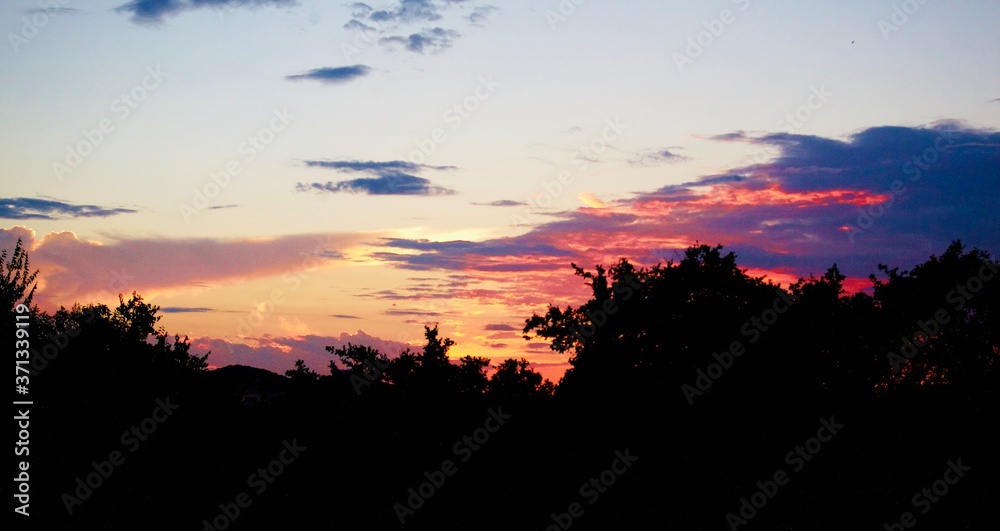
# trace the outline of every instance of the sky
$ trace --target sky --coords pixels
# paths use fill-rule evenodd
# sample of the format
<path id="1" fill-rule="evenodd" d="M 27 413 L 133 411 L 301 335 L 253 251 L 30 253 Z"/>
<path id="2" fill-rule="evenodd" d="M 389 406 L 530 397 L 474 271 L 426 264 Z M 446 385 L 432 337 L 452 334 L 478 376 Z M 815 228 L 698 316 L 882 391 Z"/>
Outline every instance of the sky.
<path id="1" fill-rule="evenodd" d="M 568 364 L 542 340 L 521 338 L 525 319 L 553 305 L 583 304 L 589 293 L 570 263 L 589 268 L 624 258 L 644 266 L 676 259 L 693 243 L 722 244 L 748 272 L 785 285 L 838 264 L 850 290 L 863 290 L 880 262 L 906 270 L 960 238 L 967 246 L 1000 253 L 997 209 L 1000 189 L 1000 3 L 972 1 L 580 1 L 410 0 L 362 3 L 303 0 L 25 0 L 0 3 L 5 44 L 0 52 L 0 245 L 7 250 L 21 237 L 39 274 L 38 304 L 49 311 L 78 302 L 111 304 L 134 291 L 160 307 L 166 331 L 188 336 L 214 367 L 240 363 L 284 372 L 299 358 L 322 373 L 331 358 L 324 346 L 352 343 L 377 347 L 391 355 L 422 344 L 424 326 L 435 326 L 457 342 L 451 357 L 522 358 L 555 382 Z"/>

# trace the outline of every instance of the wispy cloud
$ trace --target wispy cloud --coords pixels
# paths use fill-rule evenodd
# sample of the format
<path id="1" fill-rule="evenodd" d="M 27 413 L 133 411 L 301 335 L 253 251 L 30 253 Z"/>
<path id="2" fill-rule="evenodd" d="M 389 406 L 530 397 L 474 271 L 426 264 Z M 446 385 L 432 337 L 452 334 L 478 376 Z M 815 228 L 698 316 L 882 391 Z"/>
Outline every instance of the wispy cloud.
<path id="1" fill-rule="evenodd" d="M 285 78 L 292 81 L 311 80 L 329 84 L 341 84 L 369 74 L 371 70 L 368 66 L 358 64 L 356 65 L 341 67 L 327 67 L 314 69 L 300 74 L 289 75 Z"/>
<path id="2" fill-rule="evenodd" d="M 164 313 L 204 313 L 213 312 L 217 310 L 211 308 L 201 307 L 161 307 L 160 311 Z"/>
<path id="3" fill-rule="evenodd" d="M 122 214 L 137 213 L 138 210 L 126 208 L 109 208 L 93 205 L 79 205 L 54 199 L 34 198 L 0 198 L 0 218 L 24 220 L 35 219 L 49 220 L 79 218 L 104 217 Z"/>
<path id="4" fill-rule="evenodd" d="M 304 163 L 309 167 L 317 167 L 338 170 L 348 172 L 381 174 L 388 173 L 410 172 L 415 173 L 424 170 L 452 170 L 457 168 L 453 166 L 435 166 L 419 164 L 401 160 L 389 161 L 361 161 L 355 160 L 341 161 L 319 160 L 308 160 Z"/>
<path id="5" fill-rule="evenodd" d="M 492 12 L 498 10 L 499 8 L 487 5 L 483 6 L 474 7 L 471 13 L 465 18 L 473 25 L 481 26 L 489 17 Z"/>
<path id="6" fill-rule="evenodd" d="M 529 203 L 523 201 L 505 200 L 498 200 L 486 203 L 474 202 L 470 204 L 480 206 L 505 207 L 528 206 Z"/>
<path id="7" fill-rule="evenodd" d="M 426 52 L 439 52 L 451 47 L 454 39 L 462 35 L 456 31 L 439 27 L 424 29 L 418 33 L 413 33 L 407 36 L 395 36 L 383 37 L 379 39 L 379 44 L 392 45 L 402 45 L 409 51 L 422 54 Z"/>
<path id="8" fill-rule="evenodd" d="M 440 52 L 450 47 L 455 39 L 462 35 L 457 31 L 448 27 L 443 12 L 452 7 L 467 11 L 463 18 L 472 26 L 482 26 L 497 8 L 490 5 L 473 5 L 469 0 L 401 0 L 381 9 L 376 9 L 365 3 L 357 2 L 349 5 L 352 18 L 343 26 L 348 29 L 379 35 L 378 43 L 389 48 L 402 47 L 409 51 L 416 53 Z"/>
<path id="9" fill-rule="evenodd" d="M 665 163 L 675 163 L 689 160 L 689 158 L 670 151 L 677 148 L 669 148 L 637 153 L 629 162 L 631 165 L 648 166 Z"/>
<path id="10" fill-rule="evenodd" d="M 384 315 L 397 316 L 407 316 L 430 317 L 435 317 L 442 316 L 442 313 L 434 311 L 415 309 L 398 309 L 394 308 L 383 311 Z"/>

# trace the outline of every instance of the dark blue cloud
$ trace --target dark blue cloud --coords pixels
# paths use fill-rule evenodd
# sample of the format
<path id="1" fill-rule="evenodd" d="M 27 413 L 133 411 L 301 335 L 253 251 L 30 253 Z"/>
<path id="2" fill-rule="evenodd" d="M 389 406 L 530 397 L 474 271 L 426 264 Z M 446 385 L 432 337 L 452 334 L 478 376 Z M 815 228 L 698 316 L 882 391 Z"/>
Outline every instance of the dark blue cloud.
<path id="1" fill-rule="evenodd" d="M 376 9 L 365 3 L 357 2 L 349 5 L 352 19 L 346 23 L 344 27 L 365 33 L 373 33 L 380 37 L 377 42 L 382 45 L 389 47 L 403 46 L 406 50 L 416 53 L 438 52 L 450 47 L 454 39 L 461 35 L 455 30 L 438 26 L 428 27 L 428 23 L 437 23 L 443 19 L 442 11 L 454 6 L 459 6 L 470 10 L 464 17 L 472 25 L 481 26 L 496 7 L 488 5 L 473 6 L 468 0 L 400 0 L 399 2 L 382 9 Z M 413 30 L 416 25 L 421 25 L 418 32 Z"/>
<path id="2" fill-rule="evenodd" d="M 382 246 L 388 248 L 412 250 L 421 254 L 385 252 L 378 252 L 371 254 L 374 258 L 394 264 L 400 268 L 416 270 L 461 270 L 471 268 L 483 271 L 530 271 L 544 269 L 554 269 L 560 267 L 559 263 L 542 263 L 531 258 L 547 257 L 557 257 L 563 265 L 574 253 L 546 243 L 533 243 L 520 241 L 516 238 L 489 240 L 484 242 L 458 241 L 437 242 L 424 239 L 417 240 L 393 238 L 383 240 Z"/>
<path id="3" fill-rule="evenodd" d="M 775 147 L 781 155 L 759 168 L 780 179 L 785 189 L 793 191 L 809 191 L 848 188 L 882 192 L 896 179 L 910 179 L 919 171 L 925 183 L 947 184 L 952 189 L 965 191 L 967 186 L 975 186 L 983 180 L 969 175 L 996 168 L 1000 133 L 965 127 L 953 122 L 942 122 L 929 127 L 912 127 L 885 126 L 869 128 L 856 133 L 845 140 L 781 133 L 767 135 L 749 140 L 753 144 L 766 144 Z"/>
<path id="4" fill-rule="evenodd" d="M 339 67 L 327 67 L 314 69 L 300 74 L 288 75 L 285 79 L 294 81 L 303 80 L 313 80 L 331 84 L 341 84 L 366 75 L 372 70 L 366 65 L 358 65 Z"/>
<path id="5" fill-rule="evenodd" d="M 156 24 L 162 22 L 167 16 L 174 16 L 184 11 L 210 7 L 220 8 L 225 7 L 235 7 L 286 6 L 296 5 L 296 0 L 134 0 L 115 8 L 116 11 L 129 14 L 132 22 L 142 24 Z"/>
<path id="6" fill-rule="evenodd" d="M 477 242 L 431 242 L 424 240 L 387 240 L 383 246 L 407 251 L 374 253 L 373 257 L 406 269 L 439 269 L 457 271 L 548 271 L 556 265 L 593 257 L 625 256 L 640 260 L 645 256 L 662 255 L 697 241 L 722 244 L 739 255 L 742 266 L 802 275 L 819 274 L 835 262 L 848 277 L 865 278 L 881 263 L 904 266 L 919 263 L 959 238 L 968 246 L 996 252 L 1000 236 L 1000 132 L 946 121 L 924 127 L 881 126 L 864 129 L 844 139 L 777 133 L 754 137 L 734 132 L 723 140 L 774 146 L 772 161 L 748 165 L 616 201 L 610 210 L 560 212 L 555 220 L 537 225 L 525 235 Z"/>
<path id="7" fill-rule="evenodd" d="M 364 193 L 370 195 L 413 195 L 434 196 L 455 194 L 456 191 L 444 187 L 433 185 L 429 179 L 413 175 L 406 172 L 418 172 L 424 170 L 450 170 L 456 168 L 452 166 L 432 166 L 403 161 L 330 161 L 310 160 L 304 162 L 308 166 L 335 170 L 347 173 L 357 173 L 368 174 L 373 176 L 333 182 L 299 183 L 295 189 L 300 192 L 309 191 L 336 193 Z"/>
<path id="8" fill-rule="evenodd" d="M 107 208 L 94 205 L 77 205 L 63 201 L 37 198 L 11 198 L 7 199 L 0 199 L 0 218 L 13 219 L 41 219 L 45 220 L 79 218 L 102 217 L 139 212 L 138 210 L 123 208 Z"/>
<path id="9" fill-rule="evenodd" d="M 461 36 L 457 31 L 438 27 L 425 29 L 418 33 L 413 33 L 406 37 L 400 36 L 381 37 L 378 43 L 391 45 L 396 44 L 404 46 L 408 50 L 416 53 L 437 52 L 451 47 L 454 38 Z"/>
<path id="10" fill-rule="evenodd" d="M 370 11 L 367 15 L 370 20 L 381 22 L 403 22 L 426 21 L 435 21 L 441 19 L 437 6 L 433 0 L 401 0 L 398 6 L 393 9 Z"/>
<path id="11" fill-rule="evenodd" d="M 434 185 L 427 179 L 406 174 L 390 174 L 371 178 L 360 178 L 335 182 L 317 183 L 299 183 L 296 188 L 297 191 L 311 191 L 335 193 L 362 193 L 370 195 L 419 195 L 426 196 L 451 195 L 457 191 Z"/>

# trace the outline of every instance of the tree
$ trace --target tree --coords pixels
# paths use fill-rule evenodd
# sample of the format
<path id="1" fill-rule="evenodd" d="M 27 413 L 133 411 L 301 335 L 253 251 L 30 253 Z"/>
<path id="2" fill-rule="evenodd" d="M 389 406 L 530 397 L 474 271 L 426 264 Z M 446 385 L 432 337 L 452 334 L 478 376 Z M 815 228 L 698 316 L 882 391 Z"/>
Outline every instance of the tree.
<path id="1" fill-rule="evenodd" d="M 319 375 L 306 366 L 304 360 L 299 359 L 295 361 L 294 368 L 284 372 L 285 376 L 289 378 L 293 383 L 298 384 L 304 382 L 314 382 L 319 379 Z"/>
<path id="2" fill-rule="evenodd" d="M 111 316 L 112 323 L 119 329 L 121 336 L 127 344 L 138 343 L 145 343 L 149 335 L 159 335 L 165 333 L 162 329 L 157 329 L 156 325 L 161 317 L 155 314 L 160 310 L 159 306 L 144 303 L 142 297 L 133 291 L 131 298 L 126 302 L 121 294 L 118 295 L 120 303 Z"/>
<path id="3" fill-rule="evenodd" d="M 5 248 L 0 254 L 0 307 L 6 313 L 12 312 L 19 302 L 30 308 L 37 286 L 35 280 L 39 272 L 39 270 L 31 271 L 27 253 L 22 246 L 22 241 L 19 237 L 8 261 L 8 252 Z"/>
<path id="4" fill-rule="evenodd" d="M 465 356 L 459 360 L 459 364 L 456 374 L 456 384 L 461 394 L 469 396 L 480 396 L 486 391 L 488 383 L 486 372 L 489 366 L 490 360 L 482 357 Z"/>
<path id="5" fill-rule="evenodd" d="M 491 376 L 488 386 L 488 393 L 493 397 L 501 401 L 517 401 L 539 396 L 548 396 L 552 394 L 554 388 L 553 384 L 529 367 L 529 362 L 522 357 L 520 360 L 508 359 L 496 366 L 496 372 Z"/>
<path id="6" fill-rule="evenodd" d="M 755 313 L 770 306 L 776 295 L 774 285 L 749 276 L 737 266 L 734 253 L 722 253 L 722 246 L 695 245 L 687 249 L 680 263 L 670 261 L 647 268 L 636 268 L 624 258 L 607 270 L 599 265 L 591 273 L 573 264 L 576 275 L 584 279 L 592 294 L 590 299 L 578 307 L 550 307 L 544 315 L 535 314 L 525 321 L 524 338 L 549 338 L 553 351 L 570 353 L 569 368 L 558 389 L 581 397 L 633 395 L 640 390 L 651 393 L 664 389 L 680 389 L 696 370 L 712 362 L 712 352 L 726 349 L 731 341 L 740 337 L 741 325 Z"/>
<path id="7" fill-rule="evenodd" d="M 163 365 L 196 371 L 206 370 L 208 366 L 207 359 L 211 353 L 209 352 L 200 357 L 190 354 L 190 345 L 187 335 L 182 340 L 179 335 L 175 334 L 173 343 L 168 345 L 167 341 L 168 335 L 165 333 L 157 335 L 157 342 L 154 346 L 153 355 L 153 359 L 155 364 Z"/>

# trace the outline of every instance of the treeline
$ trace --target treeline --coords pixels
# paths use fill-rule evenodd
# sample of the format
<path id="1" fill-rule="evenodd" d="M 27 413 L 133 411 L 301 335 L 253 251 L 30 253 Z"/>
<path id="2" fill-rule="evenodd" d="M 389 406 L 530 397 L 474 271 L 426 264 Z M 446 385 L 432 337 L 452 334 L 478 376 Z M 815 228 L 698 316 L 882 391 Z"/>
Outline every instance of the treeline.
<path id="1" fill-rule="evenodd" d="M 44 313 L 32 305 L 35 275 L 20 244 L 0 261 L 0 293 L 6 337 L 14 338 L 16 308 L 31 309 L 33 526 L 38 529 L 207 529 L 238 494 L 261 481 L 259 471 L 285 448 L 305 449 L 234 518 L 222 518 L 235 529 L 614 529 L 637 525 L 692 529 L 836 529 L 891 526 L 907 511 L 917 515 L 921 528 L 973 529 L 992 518 L 988 511 L 1000 490 L 997 425 L 999 362 L 997 264 L 986 252 L 956 243 L 908 271 L 880 264 L 869 292 L 846 294 L 838 267 L 784 287 L 748 274 L 723 247 L 693 246 L 678 260 L 639 269 L 626 260 L 591 271 L 572 265 L 592 293 L 580 306 L 553 307 L 525 319 L 524 338 L 547 340 L 572 366 L 557 386 L 543 379 L 525 360 L 508 359 L 493 367 L 482 357 L 448 358 L 453 341 L 427 326 L 422 348 L 389 354 L 362 345 L 330 346 L 331 362 L 322 375 L 298 360 L 283 376 L 241 366 L 207 371 L 211 353 L 192 353 L 188 341 L 159 327 L 159 309 L 134 293 L 114 308 L 96 304 Z M 927 514 L 914 509 L 911 500 L 957 458 L 972 468 Z M 177 410 L 138 443 L 123 448 L 118 437 L 166 402 Z M 79 483 L 117 449 L 126 459 L 84 499 L 73 493 Z M 832 432 L 820 448 L 806 442 Z M 769 484 L 780 472 L 790 482 Z M 67 508 L 67 493 L 81 502 Z"/>

